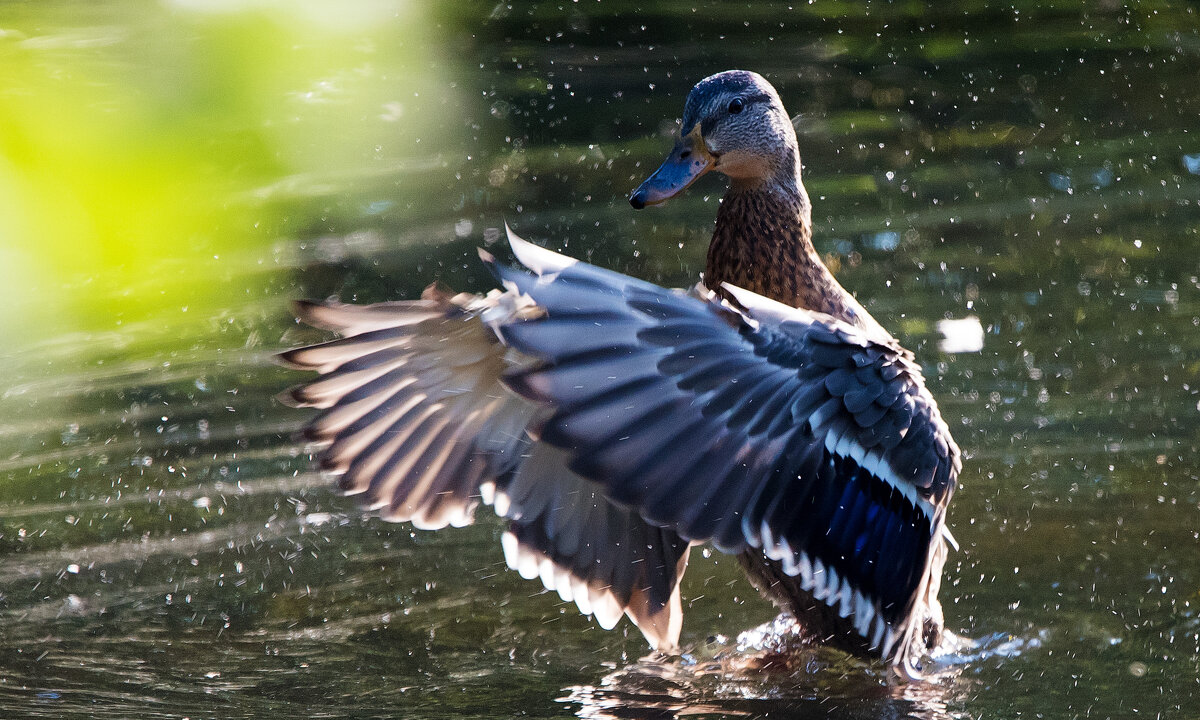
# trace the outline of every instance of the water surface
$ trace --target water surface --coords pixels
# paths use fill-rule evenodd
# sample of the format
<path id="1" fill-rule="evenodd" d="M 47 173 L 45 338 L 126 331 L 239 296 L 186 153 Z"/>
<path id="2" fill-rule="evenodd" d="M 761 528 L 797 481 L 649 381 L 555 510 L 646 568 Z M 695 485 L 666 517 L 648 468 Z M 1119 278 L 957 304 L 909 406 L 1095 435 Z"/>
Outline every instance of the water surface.
<path id="1" fill-rule="evenodd" d="M 0 396 L 0 715 L 15 717 L 505 717 L 1182 717 L 1200 715 L 1200 265 L 1196 251 L 1200 220 L 1200 27 L 1195 4 L 1024 3 L 939 9 L 897 4 L 367 3 L 336 12 L 320 2 L 94 3 L 58 1 L 0 7 L 0 298 L 6 372 Z M 285 303 L 299 295 L 365 301 L 413 297 L 432 279 L 466 291 L 488 287 L 473 249 L 496 246 L 502 222 L 551 247 L 664 284 L 688 285 L 699 271 L 723 183 L 708 177 L 667 207 L 634 213 L 623 198 L 663 157 L 688 88 L 705 74 L 732 67 L 758 70 L 774 82 L 797 121 L 820 250 L 870 311 L 915 351 L 967 458 L 949 521 L 962 548 L 949 559 L 942 595 L 948 627 L 966 639 L 947 678 L 921 687 L 889 688 L 876 670 L 823 651 L 803 654 L 786 671 L 762 672 L 737 663 L 737 635 L 774 617 L 728 560 L 697 552 L 685 582 L 687 657 L 669 665 L 638 662 L 646 649 L 635 628 L 603 632 L 554 596 L 502 569 L 499 522 L 483 513 L 472 528 L 430 534 L 364 517 L 310 470 L 308 450 L 293 438 L 305 415 L 279 406 L 273 395 L 302 378 L 270 363 L 273 351 L 321 337 L 293 323 Z M 939 350 L 938 320 L 977 317 L 985 333 L 981 352 Z"/>

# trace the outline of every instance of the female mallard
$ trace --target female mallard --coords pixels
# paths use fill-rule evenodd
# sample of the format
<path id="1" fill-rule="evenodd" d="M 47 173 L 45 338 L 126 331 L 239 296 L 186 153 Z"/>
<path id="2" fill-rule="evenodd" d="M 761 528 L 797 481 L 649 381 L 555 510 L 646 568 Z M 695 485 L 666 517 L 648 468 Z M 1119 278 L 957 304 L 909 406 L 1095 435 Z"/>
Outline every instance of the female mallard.
<path id="1" fill-rule="evenodd" d="M 686 295 L 588 265 L 510 237 L 514 254 L 534 275 L 501 265 L 480 252 L 504 288 L 484 296 L 450 295 L 431 287 L 420 300 L 364 306 L 303 302 L 296 311 L 304 322 L 340 333 L 344 338 L 283 354 L 292 366 L 319 371 L 321 377 L 290 392 L 294 403 L 325 409 L 307 426 L 308 437 L 326 445 L 319 462 L 386 518 L 430 529 L 469 523 L 480 497 L 511 523 L 502 541 L 509 566 L 551 588 L 609 629 L 626 613 L 659 651 L 677 647 L 682 617 L 679 588 L 690 545 L 705 542 L 738 556 L 754 585 L 799 621 L 811 638 L 858 654 L 885 658 L 901 675 L 916 675 L 921 654 L 941 637 L 942 613 L 936 597 L 947 549 L 945 510 L 956 484 L 961 457 L 912 357 L 834 279 L 811 245 L 810 204 L 802 183 L 795 132 L 775 90 L 758 74 L 731 70 L 702 80 L 688 95 L 680 138 L 667 160 L 630 198 L 634 207 L 663 202 L 712 169 L 732 178 L 710 244 L 704 283 Z"/>

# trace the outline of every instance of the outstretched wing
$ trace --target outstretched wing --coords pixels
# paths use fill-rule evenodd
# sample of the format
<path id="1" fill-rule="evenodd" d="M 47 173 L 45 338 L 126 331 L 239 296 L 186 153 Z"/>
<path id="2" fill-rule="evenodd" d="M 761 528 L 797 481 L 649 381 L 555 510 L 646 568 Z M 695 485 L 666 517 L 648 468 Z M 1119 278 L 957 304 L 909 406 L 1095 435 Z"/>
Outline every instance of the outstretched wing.
<path id="1" fill-rule="evenodd" d="M 508 373 L 506 381 L 518 394 L 553 410 L 534 425 L 541 440 L 565 451 L 572 471 L 601 485 L 608 498 L 633 509 L 652 525 L 671 528 L 687 541 L 711 541 L 726 553 L 759 547 L 816 598 L 852 620 L 857 633 L 886 658 L 909 650 L 941 573 L 944 513 L 960 466 L 959 455 L 915 364 L 892 340 L 871 338 L 828 316 L 790 308 L 732 288 L 747 314 L 580 263 L 533 276 L 507 268 L 495 268 L 509 290 L 527 297 L 544 311 L 537 318 L 500 325 L 499 334 L 510 345 L 540 362 Z"/>
<path id="2" fill-rule="evenodd" d="M 525 442 L 524 429 L 533 415 L 533 406 L 505 391 L 496 380 L 515 361 L 470 307 L 471 296 L 453 298 L 431 288 L 420 301 L 358 306 L 327 303 L 296 303 L 296 316 L 311 325 L 336 331 L 345 337 L 324 344 L 288 351 L 279 357 L 290 366 L 321 372 L 321 378 L 290 390 L 287 399 L 298 405 L 323 409 L 305 428 L 305 437 L 325 445 L 319 456 L 320 467 L 338 475 L 341 488 L 351 494 L 363 494 L 363 504 L 393 521 L 412 521 L 416 527 L 433 529 L 470 523 L 484 481 L 501 475 L 518 465 Z"/>
<path id="3" fill-rule="evenodd" d="M 428 293 L 421 301 L 363 307 L 309 304 L 297 309 L 304 320 L 345 334 L 347 338 L 285 354 L 286 362 L 322 372 L 321 378 L 292 392 L 294 402 L 324 408 L 309 428 L 310 438 L 327 444 L 321 463 L 388 517 L 430 527 L 469 522 L 477 497 L 492 495 L 497 511 L 512 521 L 504 545 L 509 564 L 573 601 L 608 628 L 625 612 L 634 618 L 654 646 L 671 648 L 679 637 L 679 585 L 689 543 L 710 540 L 724 552 L 760 551 L 815 599 L 846 619 L 868 646 L 898 665 L 909 661 L 927 619 L 940 626 L 936 594 L 945 554 L 944 514 L 960 465 L 959 454 L 911 357 L 887 337 L 871 337 L 828 316 L 795 309 L 728 287 L 745 311 L 735 311 L 709 294 L 700 300 L 574 261 L 511 237 L 517 256 L 535 275 L 491 264 L 507 290 L 482 297 Z"/>
<path id="4" fill-rule="evenodd" d="M 291 390 L 283 398 L 291 404 L 322 409 L 305 428 L 305 437 L 324 446 L 319 455 L 321 468 L 339 476 L 340 487 L 391 521 L 410 521 L 419 528 L 433 529 L 470 524 L 480 498 L 491 500 L 498 514 L 511 520 L 503 542 L 507 563 L 528 579 L 537 578 L 609 629 L 627 613 L 655 648 L 669 649 L 677 646 L 682 616 L 678 585 L 685 568 L 688 544 L 670 529 L 651 526 L 637 514 L 608 500 L 595 484 L 568 470 L 560 450 L 532 441 L 526 430 L 539 408 L 507 390 L 499 380 L 505 371 L 531 361 L 501 344 L 488 323 L 506 321 L 536 311 L 511 296 L 452 296 L 430 287 L 421 300 L 364 306 L 301 302 L 294 309 L 302 321 L 343 335 L 335 341 L 282 353 L 281 360 L 293 367 L 320 372 L 320 378 Z"/>

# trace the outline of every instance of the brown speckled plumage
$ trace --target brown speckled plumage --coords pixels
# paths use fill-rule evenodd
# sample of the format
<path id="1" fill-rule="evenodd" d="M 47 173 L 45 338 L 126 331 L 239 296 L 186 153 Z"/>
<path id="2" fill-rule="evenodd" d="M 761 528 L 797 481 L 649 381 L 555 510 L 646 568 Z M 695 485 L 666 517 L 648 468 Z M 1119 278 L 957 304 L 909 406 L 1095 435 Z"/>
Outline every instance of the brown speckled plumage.
<path id="1" fill-rule="evenodd" d="M 722 202 L 708 251 L 704 279 L 707 286 L 721 293 L 721 283 L 729 283 L 789 305 L 826 313 L 869 331 L 883 333 L 883 329 L 837 281 L 821 259 L 811 241 L 810 202 L 797 177 L 796 185 L 783 190 L 776 188 L 731 189 Z"/>
<path id="2" fill-rule="evenodd" d="M 716 225 L 708 251 L 704 279 L 710 288 L 720 292 L 722 283 L 729 283 L 794 306 L 802 306 L 834 314 L 825 298 L 826 293 L 813 292 L 821 284 L 828 285 L 828 273 L 814 256 L 807 198 L 801 193 L 744 190 L 730 192 L 724 199 L 718 211 Z"/>

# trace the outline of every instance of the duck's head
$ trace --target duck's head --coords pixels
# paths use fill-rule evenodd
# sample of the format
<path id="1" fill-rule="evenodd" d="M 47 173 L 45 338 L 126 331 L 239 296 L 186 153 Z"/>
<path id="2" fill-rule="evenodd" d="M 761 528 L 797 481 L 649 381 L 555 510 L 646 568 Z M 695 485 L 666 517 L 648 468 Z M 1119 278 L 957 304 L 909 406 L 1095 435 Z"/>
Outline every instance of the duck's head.
<path id="1" fill-rule="evenodd" d="M 696 84 L 689 94 L 686 102 L 679 139 L 663 164 L 630 195 L 630 203 L 637 209 L 661 203 L 680 193 L 708 171 L 714 170 L 729 176 L 735 188 L 750 188 L 774 183 L 784 188 L 795 186 L 799 161 L 795 130 L 775 89 L 761 76 L 754 72 L 731 70 L 708 77 Z"/>

